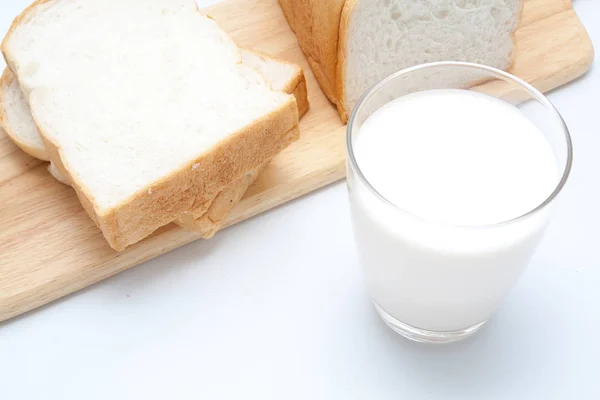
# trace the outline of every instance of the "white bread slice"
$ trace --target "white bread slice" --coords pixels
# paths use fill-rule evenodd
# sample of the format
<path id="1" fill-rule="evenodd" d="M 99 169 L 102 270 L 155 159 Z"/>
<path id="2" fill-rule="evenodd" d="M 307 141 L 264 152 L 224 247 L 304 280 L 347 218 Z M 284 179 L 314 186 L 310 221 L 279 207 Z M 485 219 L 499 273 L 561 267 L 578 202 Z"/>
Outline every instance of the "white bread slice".
<path id="1" fill-rule="evenodd" d="M 10 69 L 6 67 L 0 79 L 0 125 L 17 146 L 33 157 L 47 161 L 49 157 L 46 147 L 32 118 L 28 103 L 14 75 Z M 242 50 L 242 62 L 246 65 L 259 70 L 271 84 L 272 89 L 294 95 L 296 99 L 300 116 L 304 115 L 309 109 L 305 76 L 300 66 L 251 50 Z M 66 178 L 62 176 L 56 167 L 49 165 L 49 172 L 62 183 L 68 182 Z M 244 176 L 239 180 L 246 180 Z"/>
<path id="2" fill-rule="evenodd" d="M 488 65 L 505 70 L 510 67 L 514 59 L 514 34 L 519 23 L 524 0 L 434 0 L 430 1 L 412 0 L 345 0 L 340 12 L 339 0 L 315 1 L 280 0 L 284 13 L 298 37 L 301 46 L 311 62 L 312 70 L 324 71 L 325 77 L 319 72 L 314 72 L 324 91 L 337 106 L 342 120 L 346 122 L 352 109 L 363 94 L 381 79 L 399 70 L 422 63 L 438 61 L 467 61 Z M 315 47 L 327 52 L 316 59 L 310 50 Z M 332 24 L 328 29 L 314 27 L 321 23 Z M 335 73 L 331 67 L 331 59 L 336 61 Z M 330 54 L 335 46 L 337 53 L 334 59 Z M 319 48 L 319 43 L 329 43 Z M 338 40 L 335 44 L 328 42 Z"/>
<path id="3" fill-rule="evenodd" d="M 36 158 L 48 159 L 45 146 L 34 123 L 26 100 L 12 72 L 7 67 L 0 82 L 0 124 L 7 132 L 11 132 L 10 136 L 18 146 L 35 157 L 32 152 L 41 156 Z M 205 238 L 210 238 L 220 229 L 223 223 L 241 199 L 249 187 L 258 177 L 267 164 L 266 162 L 258 168 L 253 169 L 221 191 L 210 205 L 208 211 L 192 210 L 181 215 L 174 221 L 181 226 L 199 233 Z M 244 64 L 257 69 L 264 74 L 274 90 L 279 90 L 293 95 L 296 99 L 300 116 L 304 115 L 309 109 L 305 76 L 301 68 L 297 65 L 249 50 L 242 50 L 242 60 Z M 62 176 L 54 164 L 50 163 L 47 169 L 53 177 L 64 184 L 69 185 L 68 179 Z M 21 119 L 22 114 L 27 118 Z M 294 131 L 291 135 L 298 135 Z"/>
<path id="4" fill-rule="evenodd" d="M 181 213 L 190 209 L 204 207 L 226 186 L 271 158 L 296 137 L 285 136 L 298 124 L 297 106 L 293 96 L 271 90 L 262 76 L 256 70 L 240 65 L 241 57 L 238 48 L 214 21 L 201 14 L 193 0 L 88 0 L 84 2 L 41 0 L 31 6 L 15 20 L 2 45 L 4 56 L 28 98 L 33 117 L 47 146 L 50 157 L 60 172 L 69 178 L 87 212 L 97 224 L 112 247 L 119 251 L 144 238 L 158 228 L 171 222 Z"/>

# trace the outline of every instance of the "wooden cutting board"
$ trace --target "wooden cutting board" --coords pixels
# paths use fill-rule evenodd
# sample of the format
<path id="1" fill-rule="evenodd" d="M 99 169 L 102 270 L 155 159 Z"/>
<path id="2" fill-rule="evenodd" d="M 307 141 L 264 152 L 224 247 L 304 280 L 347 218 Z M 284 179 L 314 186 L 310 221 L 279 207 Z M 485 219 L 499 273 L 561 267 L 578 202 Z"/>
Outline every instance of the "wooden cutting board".
<path id="1" fill-rule="evenodd" d="M 0 135 L 0 321 L 13 317 L 95 283 L 145 261 L 198 239 L 196 235 L 174 226 L 166 226 L 150 238 L 122 253 L 116 253 L 105 242 L 100 232 L 84 212 L 72 190 L 58 183 L 47 173 L 45 164 L 26 155 L 14 146 L 2 131 Z M 231 225 L 343 178 L 345 159 L 344 137 L 345 131 L 334 108 L 321 92 L 279 8 L 276 0 L 229 0 L 207 10 L 234 38 L 240 46 L 258 50 L 302 65 L 307 75 L 311 110 L 301 122 L 302 139 L 275 159 L 238 206 L 228 223 Z M 527 0 L 521 27 L 517 33 L 518 55 L 512 72 L 543 91 L 555 88 L 580 76 L 590 67 L 594 55 L 591 41 L 568 0 Z"/>

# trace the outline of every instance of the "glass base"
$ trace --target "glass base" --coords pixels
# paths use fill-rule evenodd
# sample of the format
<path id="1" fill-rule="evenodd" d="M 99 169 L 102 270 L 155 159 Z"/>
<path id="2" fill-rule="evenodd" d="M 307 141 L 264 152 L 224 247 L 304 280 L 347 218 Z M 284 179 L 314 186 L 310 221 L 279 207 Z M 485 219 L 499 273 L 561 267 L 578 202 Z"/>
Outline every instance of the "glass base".
<path id="1" fill-rule="evenodd" d="M 484 325 L 486 321 L 480 323 L 474 326 L 461 330 L 446 332 L 439 332 L 426 330 L 414 327 L 399 321 L 388 313 L 374 301 L 372 301 L 379 315 L 382 319 L 392 330 L 410 340 L 421 343 L 440 344 L 445 344 L 459 341 L 471 336 L 476 332 Z"/>

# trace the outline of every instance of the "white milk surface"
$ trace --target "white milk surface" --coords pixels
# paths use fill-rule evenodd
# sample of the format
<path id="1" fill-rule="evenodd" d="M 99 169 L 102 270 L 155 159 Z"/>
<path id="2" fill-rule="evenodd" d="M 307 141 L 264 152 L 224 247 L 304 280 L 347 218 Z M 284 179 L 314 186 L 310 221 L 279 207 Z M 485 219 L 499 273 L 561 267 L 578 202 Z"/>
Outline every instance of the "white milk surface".
<path id="1" fill-rule="evenodd" d="M 554 152 L 541 131 L 518 108 L 488 95 L 464 90 L 443 89 L 415 93 L 392 101 L 374 113 L 363 125 L 354 140 L 354 152 L 358 166 L 373 188 L 392 204 L 383 201 L 353 176 L 349 178 L 351 205 L 358 249 L 373 298 L 382 308 L 398 320 L 418 328 L 436 331 L 451 331 L 468 328 L 488 319 L 518 279 L 537 245 L 547 221 L 548 209 L 508 223 L 504 223 L 528 213 L 546 200 L 556 188 L 560 177 Z"/>

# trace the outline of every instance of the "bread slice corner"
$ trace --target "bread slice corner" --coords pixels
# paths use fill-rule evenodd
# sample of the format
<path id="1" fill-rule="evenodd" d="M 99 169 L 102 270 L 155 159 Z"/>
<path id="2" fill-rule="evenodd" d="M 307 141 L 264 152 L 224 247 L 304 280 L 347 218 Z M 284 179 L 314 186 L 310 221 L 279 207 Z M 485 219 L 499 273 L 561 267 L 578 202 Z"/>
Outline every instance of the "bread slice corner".
<path id="1" fill-rule="evenodd" d="M 45 161 L 49 160 L 44 143 L 37 129 L 27 106 L 27 101 L 20 88 L 17 80 L 10 69 L 6 68 L 3 73 L 0 79 L 0 125 L 14 143 L 32 157 Z"/>

